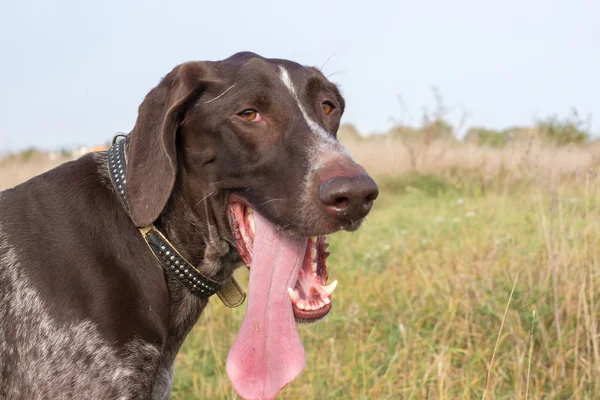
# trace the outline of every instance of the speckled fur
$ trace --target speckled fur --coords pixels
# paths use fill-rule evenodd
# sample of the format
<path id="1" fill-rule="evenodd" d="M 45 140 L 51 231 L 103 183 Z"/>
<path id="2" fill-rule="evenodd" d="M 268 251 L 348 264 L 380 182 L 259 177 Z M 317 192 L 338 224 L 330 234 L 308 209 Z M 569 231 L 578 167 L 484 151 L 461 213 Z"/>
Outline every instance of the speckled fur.
<path id="1" fill-rule="evenodd" d="M 148 398 L 143 394 L 152 392 L 152 399 L 168 399 L 172 376 L 172 366 L 161 366 L 160 362 L 163 358 L 160 348 L 138 339 L 132 339 L 121 350 L 104 340 L 92 322 L 85 320 L 75 320 L 68 323 L 59 323 L 48 314 L 45 302 L 23 274 L 19 257 L 0 225 L 0 331 L 0 399 L 72 399 L 77 398 L 100 399 L 137 399 Z"/>
<path id="2" fill-rule="evenodd" d="M 197 298 L 186 291 L 177 283 L 164 278 L 172 299 L 168 313 L 170 317 L 166 339 L 144 340 L 133 333 L 122 343 L 107 339 L 101 328 L 102 320 L 75 317 L 78 313 L 74 310 L 72 316 L 68 310 L 57 315 L 51 310 L 60 305 L 62 298 L 52 299 L 38 289 L 31 278 L 32 271 L 44 268 L 40 265 L 29 265 L 23 261 L 24 255 L 14 240 L 15 232 L 7 228 L 4 216 L 0 213 L 0 399 L 22 400 L 83 398 L 92 399 L 149 399 L 164 400 L 169 398 L 174 371 L 173 366 L 175 357 L 187 334 L 208 302 Z M 110 190 L 104 154 L 95 154 L 84 157 L 96 168 L 95 178 L 106 190 Z M 0 208 L 7 209 L 6 198 L 13 196 L 13 188 L 0 193 Z M 153 266 L 162 275 L 162 271 Z"/>

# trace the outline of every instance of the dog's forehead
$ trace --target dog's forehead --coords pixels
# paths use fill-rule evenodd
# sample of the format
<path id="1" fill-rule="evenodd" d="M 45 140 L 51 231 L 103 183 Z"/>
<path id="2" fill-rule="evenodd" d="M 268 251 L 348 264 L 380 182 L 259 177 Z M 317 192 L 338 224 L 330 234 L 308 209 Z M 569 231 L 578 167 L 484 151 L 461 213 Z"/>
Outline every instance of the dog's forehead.
<path id="1" fill-rule="evenodd" d="M 241 52 L 221 61 L 223 72 L 228 75 L 228 78 L 238 83 L 257 80 L 283 83 L 288 88 L 291 84 L 295 87 L 303 87 L 312 78 L 316 78 L 325 82 L 329 83 L 322 73 L 313 67 L 308 67 L 292 61 L 283 59 L 268 59 L 254 53 L 248 52 Z"/>

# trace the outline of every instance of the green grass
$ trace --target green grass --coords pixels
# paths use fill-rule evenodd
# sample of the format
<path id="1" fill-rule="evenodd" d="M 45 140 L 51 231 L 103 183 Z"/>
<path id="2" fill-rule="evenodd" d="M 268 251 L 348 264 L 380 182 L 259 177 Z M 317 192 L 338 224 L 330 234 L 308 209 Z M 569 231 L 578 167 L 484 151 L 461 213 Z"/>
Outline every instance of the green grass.
<path id="1" fill-rule="evenodd" d="M 575 399 L 600 399 L 600 187 L 590 180 L 544 188 L 537 184 L 503 187 L 500 183 L 489 190 L 480 190 L 477 182 L 421 176 L 384 181 L 382 195 L 372 215 L 359 232 L 331 235 L 330 279 L 340 280 L 330 317 L 319 323 L 299 328 L 307 354 L 307 366 L 302 375 L 281 392 L 281 399 L 481 399 L 486 387 L 486 378 L 499 332 L 498 346 L 486 391 L 486 399 L 544 398 Z M 236 399 L 224 369 L 227 354 L 242 320 L 244 309 L 228 310 L 217 301 L 211 301 L 177 358 L 172 399 Z M 502 332 L 500 326 L 517 273 L 517 280 Z M 239 276 L 246 282 L 247 271 L 239 270 Z"/>

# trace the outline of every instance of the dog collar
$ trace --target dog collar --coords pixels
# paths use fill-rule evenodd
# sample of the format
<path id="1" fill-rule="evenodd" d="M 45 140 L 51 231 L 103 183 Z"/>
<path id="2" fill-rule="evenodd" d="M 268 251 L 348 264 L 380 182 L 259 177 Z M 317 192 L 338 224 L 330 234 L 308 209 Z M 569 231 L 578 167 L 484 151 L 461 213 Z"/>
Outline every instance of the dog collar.
<path id="1" fill-rule="evenodd" d="M 229 307 L 239 307 L 244 301 L 246 296 L 239 284 L 233 277 L 224 284 L 220 284 L 205 276 L 182 256 L 159 230 L 152 224 L 139 230 L 146 243 L 167 274 L 178 281 L 195 295 L 201 298 L 208 298 L 216 293 L 223 303 Z M 129 207 L 126 195 L 126 161 L 124 140 L 118 140 L 119 136 L 126 136 L 119 133 L 113 140 L 113 144 L 108 150 L 107 155 L 110 178 L 121 204 L 129 215 Z"/>

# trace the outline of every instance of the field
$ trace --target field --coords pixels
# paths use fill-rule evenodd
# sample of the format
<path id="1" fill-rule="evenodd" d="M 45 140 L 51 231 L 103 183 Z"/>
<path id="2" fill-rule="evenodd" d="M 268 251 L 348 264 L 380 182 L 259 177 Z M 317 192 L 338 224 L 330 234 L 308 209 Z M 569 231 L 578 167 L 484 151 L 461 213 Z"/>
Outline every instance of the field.
<path id="1" fill-rule="evenodd" d="M 598 148 L 594 145 L 555 148 L 532 143 L 497 149 L 457 143 L 434 142 L 416 149 L 384 138 L 347 143 L 352 152 L 376 176 L 382 191 L 371 216 L 359 232 L 331 235 L 330 279 L 339 280 L 330 317 L 320 323 L 299 327 L 307 355 L 307 366 L 303 373 L 282 392 L 281 399 L 555 399 L 600 399 L 600 193 Z M 177 359 L 172 399 L 236 399 L 225 371 L 225 360 L 243 317 L 244 309 L 230 310 L 213 300 L 186 342 Z M 0 188 L 12 185 L 58 162 L 42 162 L 35 157 L 27 162 L 11 159 L 0 163 Z M 238 270 L 241 281 L 246 281 L 247 271 Z"/>

